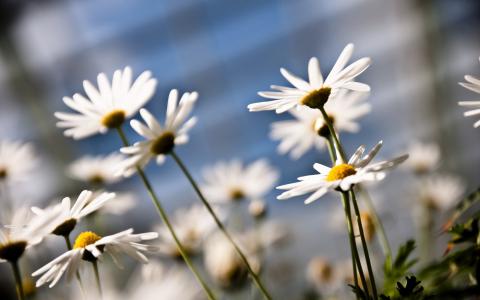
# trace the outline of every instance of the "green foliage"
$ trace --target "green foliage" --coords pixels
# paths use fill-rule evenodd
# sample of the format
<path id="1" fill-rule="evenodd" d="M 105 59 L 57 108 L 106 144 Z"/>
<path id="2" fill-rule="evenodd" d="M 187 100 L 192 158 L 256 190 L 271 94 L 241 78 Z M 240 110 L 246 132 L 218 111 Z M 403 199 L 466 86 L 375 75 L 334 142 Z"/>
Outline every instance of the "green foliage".
<path id="1" fill-rule="evenodd" d="M 392 293 L 392 295 L 386 295 L 384 294 L 380 295 L 380 299 L 383 300 L 404 299 L 413 300 L 417 300 L 424 299 L 424 294 L 423 296 L 424 288 L 420 284 L 421 282 L 416 280 L 418 279 L 414 276 L 405 276 L 406 281 L 404 286 L 401 282 L 396 282 L 396 292 Z"/>
<path id="2" fill-rule="evenodd" d="M 415 240 L 408 240 L 407 242 L 399 247 L 398 252 L 392 264 L 387 258 L 384 265 L 384 294 L 387 296 L 393 296 L 395 293 L 395 287 L 397 282 L 403 278 L 410 272 L 410 268 L 417 262 L 417 258 L 410 258 L 412 253 L 415 248 Z"/>

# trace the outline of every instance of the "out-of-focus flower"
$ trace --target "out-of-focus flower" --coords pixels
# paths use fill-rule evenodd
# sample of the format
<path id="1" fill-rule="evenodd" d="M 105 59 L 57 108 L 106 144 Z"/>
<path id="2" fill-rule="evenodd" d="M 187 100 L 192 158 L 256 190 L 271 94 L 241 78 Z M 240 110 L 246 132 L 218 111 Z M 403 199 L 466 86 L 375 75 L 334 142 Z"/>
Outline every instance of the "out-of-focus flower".
<path id="1" fill-rule="evenodd" d="M 329 295 L 333 293 L 338 287 L 339 280 L 334 267 L 327 259 L 323 257 L 318 256 L 311 259 L 308 264 L 306 272 L 307 281 L 312 285 L 319 294 L 325 295 Z"/>
<path id="2" fill-rule="evenodd" d="M 93 192 L 86 190 L 81 192 L 73 206 L 71 204 L 71 200 L 69 197 L 65 197 L 60 204 L 54 205 L 45 209 L 41 209 L 37 207 L 32 207 L 31 210 L 38 216 L 45 216 L 51 214 L 51 212 L 60 209 L 61 213 L 60 217 L 56 219 L 52 232 L 53 234 L 67 237 L 73 230 L 80 219 L 94 212 L 102 207 L 107 202 L 115 198 L 115 193 L 102 193 L 95 196 Z"/>
<path id="3" fill-rule="evenodd" d="M 50 282 L 49 288 L 54 286 L 66 271 L 67 280 L 71 280 L 72 276 L 76 273 L 80 265 L 82 259 L 93 262 L 104 253 L 108 253 L 116 264 L 121 266 L 117 254 L 124 253 L 143 263 L 148 263 L 148 259 L 143 252 L 148 252 L 157 251 L 156 247 L 140 243 L 141 241 L 150 240 L 157 238 L 158 234 L 154 232 L 143 233 L 139 234 L 133 234 L 133 229 L 129 229 L 113 235 L 102 237 L 93 232 L 89 231 L 80 233 L 76 239 L 72 250 L 66 252 L 36 271 L 31 275 L 35 277 L 42 275 L 36 282 L 37 287 L 41 286 L 46 283 Z"/>
<path id="4" fill-rule="evenodd" d="M 61 128 L 66 128 L 64 135 L 76 139 L 81 139 L 99 133 L 105 133 L 110 129 L 117 128 L 122 125 L 125 120 L 131 117 L 151 99 L 154 93 L 157 82 L 152 76 L 151 71 L 145 71 L 132 83 L 132 71 L 130 67 L 127 67 L 123 70 L 115 70 L 111 85 L 105 73 L 101 73 L 97 76 L 98 90 L 89 81 L 85 80 L 83 85 L 87 98 L 80 94 L 75 94 L 72 98 L 64 96 L 63 100 L 66 105 L 77 113 L 56 112 L 55 115 L 60 120 L 56 125 Z"/>
<path id="5" fill-rule="evenodd" d="M 252 111 L 274 110 L 278 113 L 282 113 L 298 106 L 307 106 L 313 108 L 320 108 L 329 100 L 336 97 L 338 91 L 343 89 L 366 92 L 370 90 L 369 86 L 362 83 L 354 82 L 355 77 L 367 69 L 371 62 L 370 58 L 364 57 L 345 67 L 353 52 L 354 48 L 353 44 L 348 44 L 341 53 L 332 69 L 324 82 L 318 59 L 313 57 L 309 60 L 308 67 L 308 72 L 309 80 L 308 82 L 292 74 L 288 71 L 282 68 L 280 70 L 281 74 L 295 87 L 271 86 L 274 91 L 269 91 L 259 92 L 260 96 L 274 100 L 249 104 L 248 109 Z"/>
<path id="6" fill-rule="evenodd" d="M 407 159 L 409 155 L 403 155 L 389 160 L 371 164 L 370 163 L 383 145 L 381 140 L 368 154 L 364 155 L 365 149 L 363 145 L 358 148 L 347 163 L 337 161 L 336 165 L 332 168 L 316 163 L 313 167 L 320 174 L 299 177 L 297 182 L 284 185 L 277 187 L 277 189 L 288 190 L 276 198 L 281 200 L 306 194 L 312 193 L 304 202 L 308 204 L 318 199 L 328 192 L 338 190 L 347 191 L 354 185 L 362 182 L 382 180 L 386 175 L 386 171 L 394 167 Z"/>
<path id="7" fill-rule="evenodd" d="M 132 127 L 139 135 L 143 136 L 147 140 L 138 142 L 131 146 L 122 148 L 121 152 L 132 156 L 123 163 L 124 173 L 127 176 L 132 174 L 137 166 L 143 167 L 154 157 L 159 165 L 165 161 L 165 156 L 171 152 L 176 145 L 186 144 L 189 139 L 188 132 L 196 123 L 196 117 L 189 117 L 198 96 L 198 92 L 184 93 L 178 103 L 178 90 L 171 90 L 169 95 L 164 126 L 161 126 L 152 114 L 145 109 L 141 109 L 140 113 L 147 126 L 136 120 L 132 120 L 130 123 Z"/>
<path id="8" fill-rule="evenodd" d="M 108 155 L 89 156 L 85 156 L 71 163 L 67 170 L 70 177 L 77 180 L 97 185 L 109 184 L 117 182 L 122 178 L 118 176 L 119 167 L 126 158 L 122 155 L 117 153 L 113 153 Z"/>
<path id="9" fill-rule="evenodd" d="M 294 159 L 298 159 L 307 151 L 314 147 L 320 150 L 324 149 L 326 145 L 326 138 L 329 134 L 328 128 L 325 123 L 320 110 L 310 108 L 305 106 L 301 106 L 288 112 L 296 118 L 293 120 L 280 121 L 272 123 L 270 135 L 272 139 L 281 141 L 278 147 L 278 151 L 282 154 L 290 152 L 290 156 Z M 350 132 L 357 132 L 359 129 L 359 125 L 356 120 L 369 112 L 371 108 L 370 104 L 363 101 L 367 93 L 352 92 L 342 91 L 339 92 L 336 101 L 330 101 L 325 104 L 324 108 L 332 123 L 337 132 L 345 131 Z"/>
<path id="10" fill-rule="evenodd" d="M 344 233 L 346 229 L 346 222 L 345 211 L 341 205 L 336 205 L 331 211 L 330 215 L 330 219 L 328 225 L 333 231 L 338 232 Z M 373 241 L 376 232 L 376 228 L 371 215 L 368 211 L 360 209 L 360 215 L 366 240 L 369 242 Z M 358 226 L 358 223 L 354 221 L 353 224 L 354 235 L 359 236 L 360 234 Z M 360 239 L 356 239 L 357 243 L 361 243 Z"/>
<path id="11" fill-rule="evenodd" d="M 465 191 L 465 186 L 461 180 L 455 176 L 445 175 L 437 175 L 425 179 L 420 188 L 420 197 L 419 199 L 422 204 L 429 208 L 442 211 L 452 208 L 459 200 L 462 195 Z"/>
<path id="12" fill-rule="evenodd" d="M 37 163 L 32 144 L 4 140 L 0 142 L 0 182 L 13 182 L 24 181 L 27 179 L 28 175 Z"/>
<path id="13" fill-rule="evenodd" d="M 187 208 L 178 209 L 171 220 L 172 225 L 175 229 L 178 238 L 186 251 L 190 254 L 195 254 L 199 252 L 205 239 L 216 227 L 216 225 L 206 209 L 201 205 L 193 205 Z M 155 231 L 159 233 L 160 240 L 158 243 L 159 252 L 170 257 L 179 258 L 181 257 L 176 244 L 170 232 L 167 227 L 163 225 L 157 226 Z"/>
<path id="14" fill-rule="evenodd" d="M 23 254 L 26 249 L 41 242 L 45 236 L 51 233 L 57 223 L 57 220 L 60 216 L 61 211 L 59 207 L 55 209 L 50 210 L 46 213 L 40 216 L 32 216 L 28 208 L 23 207 L 16 210 L 12 216 L 10 224 L 4 228 L 0 228 L 0 262 L 16 262 Z"/>
<path id="15" fill-rule="evenodd" d="M 480 114 L 480 101 L 462 101 L 458 102 L 459 105 L 464 107 L 473 108 L 470 110 L 465 112 L 464 115 L 465 117 L 474 116 Z M 470 75 L 467 75 L 464 77 L 467 82 L 460 82 L 459 84 L 464 87 L 476 93 L 480 93 L 480 79 L 478 79 Z M 477 129 L 480 125 L 480 120 L 475 122 L 473 126 Z"/>
<path id="16" fill-rule="evenodd" d="M 123 192 L 115 192 L 115 197 L 111 201 L 107 201 L 104 205 L 97 210 L 97 213 L 104 214 L 121 215 L 125 213 L 134 207 L 137 201 L 136 197 L 133 193 Z M 95 191 L 94 196 L 100 195 L 104 191 Z"/>
<path id="17" fill-rule="evenodd" d="M 222 203 L 241 200 L 246 198 L 251 200 L 262 199 L 271 189 L 278 179 L 279 175 L 277 171 L 269 164 L 267 160 L 261 159 L 247 165 L 243 165 L 241 161 L 237 160 L 233 160 L 229 162 L 219 162 L 212 166 L 204 169 L 203 174 L 204 181 L 202 189 L 209 200 L 213 202 Z"/>
<path id="18" fill-rule="evenodd" d="M 408 148 L 409 158 L 405 163 L 404 166 L 405 167 L 420 175 L 425 174 L 431 172 L 436 169 L 440 161 L 441 157 L 441 153 L 440 149 L 438 145 L 434 143 L 425 143 L 415 142 Z"/>
<path id="19" fill-rule="evenodd" d="M 250 215 L 255 218 L 261 218 L 265 216 L 267 212 L 267 204 L 262 200 L 254 200 L 249 203 L 248 210 Z"/>

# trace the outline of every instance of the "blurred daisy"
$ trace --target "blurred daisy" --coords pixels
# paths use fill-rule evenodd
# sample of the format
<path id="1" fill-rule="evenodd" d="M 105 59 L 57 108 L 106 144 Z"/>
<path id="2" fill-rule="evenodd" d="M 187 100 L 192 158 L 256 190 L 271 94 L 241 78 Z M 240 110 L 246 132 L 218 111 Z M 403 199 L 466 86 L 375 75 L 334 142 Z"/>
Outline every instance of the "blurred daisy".
<path id="1" fill-rule="evenodd" d="M 6 262 L 6 261 L 14 263 L 21 257 L 26 249 L 41 242 L 45 236 L 49 234 L 54 229 L 61 212 L 60 208 L 53 209 L 40 216 L 32 216 L 27 207 L 23 207 L 16 210 L 12 216 L 10 224 L 7 226 L 0 228 L 0 262 Z"/>
<path id="2" fill-rule="evenodd" d="M 0 142 L 0 182 L 12 182 L 25 181 L 27 176 L 35 166 L 37 162 L 33 149 L 32 144 L 4 140 Z"/>
<path id="3" fill-rule="evenodd" d="M 288 71 L 282 68 L 280 70 L 281 74 L 295 87 L 271 86 L 274 91 L 269 91 L 259 92 L 259 96 L 273 100 L 255 103 L 248 105 L 248 110 L 253 111 L 274 110 L 278 113 L 282 113 L 296 107 L 304 105 L 313 108 L 321 108 L 330 99 L 336 97 L 339 90 L 343 89 L 368 92 L 371 88 L 365 84 L 352 81 L 357 76 L 367 69 L 371 62 L 370 58 L 362 58 L 345 67 L 352 55 L 354 48 L 353 44 L 348 44 L 343 50 L 329 74 L 325 80 L 323 80 L 318 59 L 313 57 L 309 60 L 308 67 L 308 72 L 309 80 L 308 82 L 292 74 Z"/>
<path id="4" fill-rule="evenodd" d="M 125 67 L 124 70 L 116 70 L 113 75 L 112 83 L 110 84 L 109 80 L 105 74 L 101 73 L 97 76 L 98 90 L 87 79 L 82 83 L 87 97 L 77 93 L 72 98 L 64 96 L 63 100 L 66 105 L 78 113 L 72 113 L 56 112 L 55 115 L 60 120 L 57 124 L 58 127 L 65 128 L 64 134 L 75 139 L 81 139 L 99 133 L 105 133 L 110 129 L 117 128 L 122 125 L 125 120 L 131 117 L 151 99 L 154 93 L 157 81 L 151 77 L 152 75 L 150 71 L 145 71 L 132 83 L 132 71 L 130 67 Z"/>
<path id="5" fill-rule="evenodd" d="M 81 192 L 73 206 L 71 204 L 71 200 L 69 197 L 65 197 L 60 204 L 55 205 L 45 209 L 41 209 L 37 207 L 31 207 L 32 211 L 38 216 L 42 216 L 50 214 L 53 211 L 60 209 L 61 213 L 60 217 L 56 221 L 51 233 L 62 236 L 68 237 L 73 230 L 80 219 L 94 212 L 102 207 L 106 203 L 114 198 L 115 198 L 115 193 L 102 193 L 95 196 L 93 192 L 86 190 Z"/>
<path id="6" fill-rule="evenodd" d="M 117 215 L 121 215 L 127 212 L 136 205 L 137 201 L 135 194 L 126 192 L 115 192 L 115 197 L 112 201 L 108 201 L 101 207 L 95 213 L 106 214 Z M 93 195 L 100 195 L 104 191 L 95 191 Z"/>
<path id="7" fill-rule="evenodd" d="M 145 109 L 141 109 L 140 113 L 147 126 L 136 120 L 130 122 L 132 128 L 140 135 L 147 139 L 141 142 L 137 142 L 132 146 L 122 148 L 121 152 L 131 156 L 124 162 L 122 173 L 127 176 L 132 174 L 135 170 L 137 166 L 143 167 L 154 157 L 159 165 L 165 161 L 165 155 L 169 154 L 175 146 L 187 143 L 189 139 L 187 132 L 196 124 L 196 117 L 188 118 L 198 97 L 198 93 L 195 92 L 183 94 L 178 104 L 178 90 L 172 90 L 169 95 L 164 126 L 161 126 L 157 120 Z"/>
<path id="8" fill-rule="evenodd" d="M 311 259 L 307 265 L 306 276 L 307 280 L 315 289 L 317 293 L 323 296 L 330 296 L 341 287 L 342 281 L 335 266 L 325 258 L 320 256 L 318 256 Z"/>
<path id="9" fill-rule="evenodd" d="M 244 165 L 240 160 L 233 160 L 229 162 L 219 162 L 212 166 L 204 169 L 203 174 L 204 182 L 202 189 L 209 200 L 213 202 L 222 203 L 241 200 L 245 198 L 252 200 L 260 199 L 266 195 L 272 188 L 278 179 L 279 173 L 264 159 L 260 159 L 248 165 Z"/>
<path id="10" fill-rule="evenodd" d="M 407 151 L 409 154 L 409 158 L 404 165 L 404 167 L 409 168 L 417 174 L 421 175 L 426 173 L 431 172 L 436 169 L 440 161 L 441 157 L 440 147 L 434 143 L 426 143 L 416 142 L 411 145 Z"/>
<path id="11" fill-rule="evenodd" d="M 36 282 L 36 286 L 38 287 L 50 282 L 49 288 L 54 286 L 66 271 L 67 280 L 71 280 L 72 276 L 76 273 L 80 266 L 81 260 L 92 262 L 96 261 L 103 253 L 108 253 L 116 264 L 121 267 L 118 257 L 119 253 L 124 253 L 143 263 L 148 263 L 148 259 L 143 252 L 151 252 L 157 250 L 153 246 L 142 244 L 140 242 L 157 238 L 159 234 L 152 232 L 137 234 L 133 234 L 133 229 L 129 229 L 110 236 L 102 237 L 93 232 L 89 231 L 80 233 L 76 239 L 72 250 L 66 252 L 33 273 L 34 277 L 42 275 Z"/>
<path id="12" fill-rule="evenodd" d="M 267 212 L 267 205 L 265 201 L 263 200 L 254 200 L 249 203 L 248 210 L 249 214 L 253 217 L 259 219 L 265 216 Z"/>
<path id="13" fill-rule="evenodd" d="M 465 191 L 465 186 L 459 178 L 448 175 L 437 175 L 428 178 L 423 182 L 420 191 L 420 201 L 429 208 L 436 210 L 444 211 L 449 209 L 456 205 Z"/>
<path id="14" fill-rule="evenodd" d="M 193 205 L 187 208 L 178 209 L 171 220 L 172 224 L 176 231 L 177 236 L 186 251 L 190 254 L 195 254 L 199 252 L 205 239 L 216 227 L 216 225 L 211 217 L 203 206 L 204 205 Z M 176 258 L 181 258 L 177 245 L 167 227 L 163 225 L 158 225 L 155 231 L 159 233 L 160 240 L 157 244 L 160 252 L 165 255 Z"/>
<path id="15" fill-rule="evenodd" d="M 89 156 L 85 156 L 71 163 L 67 170 L 67 171 L 71 178 L 88 183 L 98 185 L 109 184 L 117 182 L 122 178 L 120 176 L 116 176 L 120 165 L 126 158 L 122 155 L 117 153 L 113 153 L 108 155 Z"/>
<path id="16" fill-rule="evenodd" d="M 276 188 L 282 190 L 288 190 L 276 198 L 281 200 L 306 194 L 312 193 L 304 202 L 308 204 L 318 199 L 328 192 L 337 190 L 348 191 L 354 185 L 362 182 L 382 180 L 386 175 L 385 171 L 394 167 L 407 159 L 409 155 L 403 155 L 390 160 L 369 165 L 380 149 L 382 145 L 381 140 L 368 154 L 364 155 L 365 149 L 363 145 L 358 148 L 347 163 L 337 161 L 336 165 L 331 168 L 317 163 L 313 167 L 320 174 L 299 177 L 297 182 L 283 185 Z"/>
<path id="17" fill-rule="evenodd" d="M 462 101 L 458 102 L 459 105 L 464 107 L 473 108 L 470 110 L 465 112 L 464 115 L 465 117 L 474 116 L 480 114 L 480 101 Z M 478 79 L 470 75 L 467 75 L 464 77 L 467 82 L 460 82 L 459 84 L 464 87 L 476 93 L 480 93 L 480 79 Z M 475 122 L 473 126 L 476 128 L 480 126 L 480 120 Z"/>
<path id="18" fill-rule="evenodd" d="M 296 118 L 293 120 L 280 121 L 272 123 L 270 135 L 271 139 L 281 141 L 278 150 L 282 155 L 290 152 L 290 156 L 294 159 L 298 159 L 307 151 L 314 147 L 319 150 L 326 148 L 326 138 L 329 134 L 328 128 L 325 123 L 320 110 L 302 106 L 297 109 L 293 109 L 288 112 Z M 351 132 L 357 132 L 359 129 L 359 125 L 356 120 L 369 112 L 371 108 L 370 104 L 363 101 L 366 97 L 366 93 L 339 91 L 338 101 L 330 101 L 325 104 L 324 108 L 337 133 L 342 131 Z"/>

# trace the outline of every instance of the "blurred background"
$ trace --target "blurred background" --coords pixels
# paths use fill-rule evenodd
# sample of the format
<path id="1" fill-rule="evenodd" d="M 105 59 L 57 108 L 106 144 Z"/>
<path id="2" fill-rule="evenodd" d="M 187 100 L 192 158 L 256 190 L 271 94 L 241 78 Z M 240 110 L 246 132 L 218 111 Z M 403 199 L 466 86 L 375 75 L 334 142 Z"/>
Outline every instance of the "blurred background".
<path id="1" fill-rule="evenodd" d="M 84 187 L 65 176 L 65 167 L 73 160 L 85 154 L 108 154 L 121 146 L 118 137 L 111 133 L 77 141 L 64 137 L 55 124 L 54 111 L 68 111 L 61 99 L 82 91 L 83 79 L 94 81 L 98 72 L 105 72 L 110 78 L 114 70 L 130 65 L 136 77 L 144 70 L 151 70 L 158 80 L 157 93 L 146 107 L 163 120 L 167 94 L 173 87 L 183 91 L 199 91 L 200 97 L 194 113 L 200 120 L 191 133 L 191 141 L 177 150 L 198 180 L 204 167 L 219 160 L 239 158 L 247 163 L 265 157 L 282 173 L 279 183 L 293 182 L 297 176 L 312 173 L 312 162 L 328 163 L 328 155 L 313 150 L 296 161 L 276 153 L 278 143 L 269 139 L 270 122 L 291 118 L 270 112 L 248 113 L 246 105 L 261 100 L 256 91 L 267 90 L 270 84 L 287 84 L 278 71 L 281 66 L 305 78 L 308 58 L 318 56 L 325 76 L 343 48 L 349 41 L 356 45 L 353 60 L 367 55 L 372 58 L 373 64 L 358 80 L 371 85 L 372 112 L 361 120 L 361 131 L 357 134 L 344 134 L 342 138 L 350 154 L 360 143 L 371 147 L 380 139 L 384 140 L 383 159 L 403 153 L 413 141 L 435 142 L 441 146 L 442 155 L 441 169 L 461 176 L 470 191 L 475 188 L 480 178 L 479 132 L 472 127 L 473 120 L 464 118 L 456 101 L 480 98 L 458 85 L 465 74 L 480 75 L 480 2 L 475 0 L 340 0 L 336 1 L 304 0 L 223 1 L 209 0 L 186 0 L 180 1 L 136 0 L 116 1 L 0 0 L 0 139 L 32 141 L 41 158 L 41 164 L 21 194 L 26 200 L 43 205 L 56 198 L 74 194 Z M 304 279 L 307 262 L 313 257 L 319 255 L 335 260 L 348 257 L 349 251 L 345 232 L 333 232 L 328 225 L 330 212 L 341 204 L 335 196 L 328 196 L 305 208 L 300 198 L 282 202 L 275 200 L 276 190 L 268 196 L 269 218 L 282 223 L 290 231 L 291 242 L 272 253 L 264 277 L 284 299 L 300 299 L 306 284 Z M 415 237 L 412 209 L 414 199 L 409 189 L 416 180 L 411 174 L 400 170 L 394 172 L 383 182 L 370 188 L 372 196 L 379 209 L 394 249 L 409 237 Z M 147 171 L 168 211 L 197 200 L 195 194 L 171 159 L 159 169 L 150 163 Z M 117 189 L 135 191 L 140 201 L 122 220 L 112 219 L 112 231 L 133 226 L 138 231 L 149 230 L 158 219 L 137 177 L 121 182 Z M 8 266 L 0 265 L 4 280 L 11 281 Z M 140 139 L 128 128 L 130 140 Z"/>

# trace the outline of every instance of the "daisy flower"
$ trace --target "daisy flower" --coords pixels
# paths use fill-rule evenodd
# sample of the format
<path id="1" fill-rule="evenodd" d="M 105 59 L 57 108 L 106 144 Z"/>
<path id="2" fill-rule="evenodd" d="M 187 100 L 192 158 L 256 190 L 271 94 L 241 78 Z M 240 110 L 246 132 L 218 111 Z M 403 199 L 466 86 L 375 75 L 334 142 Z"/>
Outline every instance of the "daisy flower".
<path id="1" fill-rule="evenodd" d="M 459 84 L 464 87 L 476 93 L 480 93 L 480 79 L 474 77 L 470 75 L 467 75 L 464 77 L 467 82 L 460 82 Z M 458 102 L 458 104 L 463 107 L 474 108 L 470 110 L 465 112 L 464 115 L 465 117 L 474 116 L 480 114 L 480 101 L 462 101 Z M 473 126 L 476 128 L 480 126 L 480 120 L 475 122 Z"/>
<path id="2" fill-rule="evenodd" d="M 109 184 L 118 182 L 121 178 L 120 176 L 116 176 L 120 165 L 126 158 L 122 155 L 117 153 L 113 153 L 108 155 L 89 156 L 85 156 L 71 163 L 67 170 L 68 175 L 72 178 L 81 181 L 97 185 Z"/>
<path id="3" fill-rule="evenodd" d="M 7 226 L 0 228 L 0 262 L 8 261 L 14 263 L 21 257 L 26 249 L 41 242 L 45 236 L 49 234 L 54 229 L 61 212 L 60 208 L 53 209 L 40 216 L 32 216 L 27 207 L 23 207 L 15 211 L 15 212 L 11 218 L 11 223 Z"/>
<path id="4" fill-rule="evenodd" d="M 434 171 L 439 164 L 441 157 L 441 153 L 440 148 L 437 144 L 433 143 L 427 143 L 415 142 L 408 148 L 409 158 L 405 163 L 404 167 L 410 169 L 417 174 L 422 175 Z"/>
<path id="5" fill-rule="evenodd" d="M 332 295 L 336 291 L 337 291 L 343 282 L 340 280 L 338 272 L 333 264 L 323 257 L 318 256 L 311 259 L 307 265 L 306 274 L 307 281 L 314 287 L 316 292 L 322 295 Z"/>
<path id="6" fill-rule="evenodd" d="M 219 162 L 212 166 L 204 169 L 203 173 L 204 183 L 201 189 L 212 202 L 223 203 L 241 200 L 245 198 L 252 200 L 260 199 L 267 194 L 278 180 L 279 174 L 265 159 L 260 159 L 248 165 L 244 165 L 240 160 L 233 160 L 229 162 Z"/>
<path id="7" fill-rule="evenodd" d="M 32 144 L 3 140 L 5 141 L 0 141 L 0 182 L 13 182 L 24 181 L 28 175 L 35 166 L 37 162 L 33 149 Z"/>
<path id="8" fill-rule="evenodd" d="M 178 209 L 173 216 L 171 222 L 176 231 L 177 237 L 188 254 L 194 254 L 199 252 L 205 239 L 216 227 L 216 225 L 211 217 L 203 206 L 204 205 L 193 205 L 187 208 Z M 159 234 L 160 240 L 158 244 L 159 252 L 165 255 L 176 258 L 181 258 L 177 245 L 167 227 L 163 225 L 156 226 L 156 230 Z"/>
<path id="9" fill-rule="evenodd" d="M 316 163 L 313 167 L 320 174 L 299 177 L 297 182 L 276 187 L 281 190 L 288 190 L 276 198 L 281 200 L 306 194 L 312 193 L 305 201 L 306 205 L 318 199 L 328 192 L 336 190 L 347 191 L 354 185 L 362 182 L 382 180 L 386 175 L 385 171 L 394 167 L 407 159 L 409 155 L 403 155 L 390 160 L 380 162 L 372 164 L 370 163 L 382 146 L 382 140 L 376 146 L 372 148 L 368 154 L 364 155 L 365 149 L 363 145 L 358 148 L 347 163 L 338 161 L 332 168 Z"/>
<path id="10" fill-rule="evenodd" d="M 63 100 L 66 105 L 77 113 L 56 112 L 55 115 L 59 120 L 56 127 L 65 128 L 64 135 L 76 139 L 82 139 L 98 133 L 105 133 L 110 129 L 117 128 L 122 125 L 125 120 L 131 117 L 152 98 L 157 82 L 152 76 L 151 71 L 145 71 L 132 83 L 132 71 L 130 67 L 126 67 L 122 70 L 116 70 L 113 75 L 112 84 L 103 72 L 97 76 L 98 89 L 93 86 L 89 81 L 85 80 L 83 86 L 87 97 L 77 93 L 71 97 L 64 97 Z"/>
<path id="11" fill-rule="evenodd" d="M 37 207 L 32 207 L 31 210 L 38 216 L 43 216 L 49 214 L 53 211 L 60 209 L 61 213 L 59 218 L 57 218 L 51 232 L 53 234 L 67 237 L 73 230 L 80 219 L 94 212 L 102 207 L 106 203 L 114 198 L 115 198 L 115 193 L 102 193 L 95 196 L 93 192 L 86 190 L 81 192 L 73 206 L 71 204 L 71 200 L 69 197 L 65 197 L 60 204 L 55 205 L 45 209 L 41 209 Z"/>
<path id="12" fill-rule="evenodd" d="M 345 67 L 352 55 L 354 48 L 353 44 L 348 44 L 343 50 L 329 74 L 324 81 L 320 68 L 319 62 L 317 58 L 313 57 L 309 60 L 308 67 L 308 72 L 309 80 L 308 82 L 292 74 L 288 71 L 282 68 L 280 70 L 281 74 L 295 87 L 271 86 L 274 91 L 269 91 L 259 92 L 259 96 L 273 100 L 255 103 L 248 105 L 248 110 L 253 111 L 274 110 L 278 113 L 282 113 L 291 109 L 297 106 L 307 106 L 313 108 L 321 108 L 330 99 L 335 97 L 338 91 L 343 89 L 368 92 L 371 88 L 365 84 L 352 81 L 357 76 L 367 69 L 371 62 L 370 58 L 362 58 Z"/>
<path id="13" fill-rule="evenodd" d="M 125 213 L 135 206 L 137 201 L 135 194 L 126 192 L 115 192 L 115 197 L 112 201 L 108 201 L 96 211 L 96 213 L 105 214 L 117 215 L 121 215 Z M 103 193 L 103 191 L 94 191 L 94 197 L 95 197 Z"/>
<path id="14" fill-rule="evenodd" d="M 284 154 L 290 152 L 291 158 L 296 159 L 300 158 L 303 154 L 312 148 L 323 150 L 326 146 L 326 138 L 329 134 L 328 128 L 324 121 L 321 111 L 317 109 L 312 109 L 306 106 L 302 106 L 288 111 L 296 119 L 274 122 L 271 126 L 270 137 L 274 140 L 280 140 L 278 148 L 279 153 Z M 360 129 L 357 119 L 363 116 L 369 112 L 371 108 L 370 104 L 363 101 L 366 97 L 367 93 L 340 91 L 337 101 L 330 101 L 325 104 L 324 108 L 337 133 L 342 131 L 351 132 L 356 132 Z"/>
<path id="15" fill-rule="evenodd" d="M 132 146 L 122 148 L 120 152 L 132 156 L 124 161 L 121 173 L 125 176 L 131 175 L 135 170 L 137 166 L 143 167 L 154 157 L 159 165 L 165 161 L 165 156 L 171 152 L 175 146 L 187 143 L 189 139 L 187 132 L 196 124 L 196 117 L 188 118 L 198 97 L 198 93 L 195 92 L 183 94 L 178 104 L 178 91 L 174 89 L 169 94 L 166 112 L 165 126 L 161 126 L 152 114 L 145 109 L 141 109 L 140 113 L 147 126 L 135 119 L 130 122 L 132 128 L 140 135 L 147 139 L 141 142 L 137 142 Z"/>
<path id="16" fill-rule="evenodd" d="M 429 208 L 436 210 L 444 211 L 450 209 L 458 202 L 465 191 L 465 186 L 461 180 L 455 176 L 445 175 L 436 175 L 426 179 L 422 184 L 420 191 L 420 201 Z"/>
<path id="17" fill-rule="evenodd" d="M 155 247 L 140 243 L 140 242 L 157 238 L 159 234 L 152 232 L 137 234 L 133 234 L 133 229 L 129 229 L 113 235 L 102 237 L 93 232 L 89 231 L 80 233 L 76 239 L 72 250 L 66 252 L 39 269 L 32 274 L 34 277 L 42 275 L 36 282 L 36 286 L 38 287 L 50 282 L 49 288 L 54 286 L 66 271 L 67 280 L 70 280 L 80 267 L 81 260 L 92 262 L 96 261 L 102 254 L 108 253 L 116 264 L 120 266 L 117 254 L 124 253 L 143 263 L 148 263 L 148 260 L 144 253 L 155 251 Z"/>

